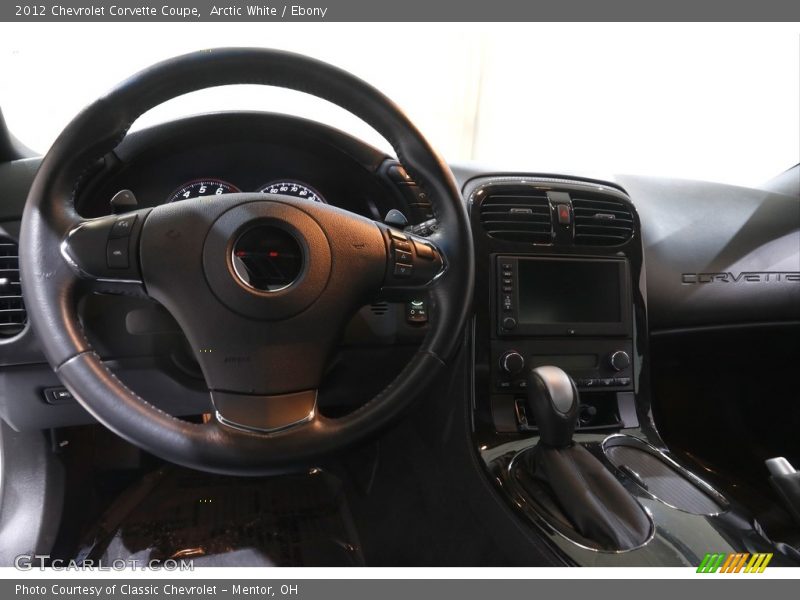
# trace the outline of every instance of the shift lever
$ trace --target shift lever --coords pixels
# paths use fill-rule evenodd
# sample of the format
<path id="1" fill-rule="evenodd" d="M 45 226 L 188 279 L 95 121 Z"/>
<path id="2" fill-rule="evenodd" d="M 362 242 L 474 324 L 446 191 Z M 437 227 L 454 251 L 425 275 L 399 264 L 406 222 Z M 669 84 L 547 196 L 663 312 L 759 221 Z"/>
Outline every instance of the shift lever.
<path id="1" fill-rule="evenodd" d="M 555 510 L 572 525 L 577 533 L 607 550 L 625 550 L 640 546 L 648 539 L 652 524 L 643 509 L 620 482 L 609 472 L 605 465 L 579 443 L 573 443 L 572 437 L 577 423 L 579 405 L 576 385 L 567 373 L 555 366 L 541 366 L 530 371 L 528 385 L 528 407 L 536 420 L 540 438 L 529 463 L 531 477 L 530 484 L 540 492 L 533 491 L 535 496 L 547 495 L 556 506 Z"/>
<path id="2" fill-rule="evenodd" d="M 541 366 L 530 371 L 528 386 L 528 404 L 539 430 L 541 443 L 558 448 L 564 448 L 572 445 L 572 436 L 577 423 L 579 407 L 579 395 L 574 382 L 570 376 L 560 368 L 553 366 Z"/>

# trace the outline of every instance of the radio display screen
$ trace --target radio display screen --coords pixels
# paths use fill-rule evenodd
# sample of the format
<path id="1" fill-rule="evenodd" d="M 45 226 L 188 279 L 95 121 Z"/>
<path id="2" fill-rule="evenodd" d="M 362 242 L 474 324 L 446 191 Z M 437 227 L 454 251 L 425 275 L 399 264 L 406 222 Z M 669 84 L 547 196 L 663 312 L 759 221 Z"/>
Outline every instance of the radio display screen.
<path id="1" fill-rule="evenodd" d="M 622 321 L 621 275 L 620 261 L 587 260 L 519 259 L 518 264 L 518 313 L 520 324 L 543 324 L 618 323 Z"/>

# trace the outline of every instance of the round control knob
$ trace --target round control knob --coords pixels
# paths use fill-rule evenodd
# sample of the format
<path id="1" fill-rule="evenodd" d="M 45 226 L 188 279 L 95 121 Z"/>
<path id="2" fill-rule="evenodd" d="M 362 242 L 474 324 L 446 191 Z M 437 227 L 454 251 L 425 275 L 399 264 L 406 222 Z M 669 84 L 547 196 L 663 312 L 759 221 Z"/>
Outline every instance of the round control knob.
<path id="1" fill-rule="evenodd" d="M 624 351 L 617 351 L 610 355 L 609 361 L 611 366 L 615 371 L 619 371 L 623 370 L 627 368 L 631 365 L 631 361 L 629 355 Z"/>
<path id="2" fill-rule="evenodd" d="M 500 360 L 500 366 L 503 371 L 510 374 L 516 374 L 522 371 L 525 366 L 525 359 L 517 350 L 510 350 L 501 355 Z"/>
<path id="3" fill-rule="evenodd" d="M 505 317 L 502 322 L 502 325 L 504 329 L 509 330 L 513 329 L 516 327 L 517 323 L 516 319 L 512 317 Z"/>

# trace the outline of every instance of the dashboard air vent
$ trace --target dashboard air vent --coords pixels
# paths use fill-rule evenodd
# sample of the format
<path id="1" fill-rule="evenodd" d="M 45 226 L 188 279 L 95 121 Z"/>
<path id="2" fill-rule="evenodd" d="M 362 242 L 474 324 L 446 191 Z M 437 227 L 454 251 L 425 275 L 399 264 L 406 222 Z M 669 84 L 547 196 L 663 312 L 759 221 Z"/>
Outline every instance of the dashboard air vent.
<path id="1" fill-rule="evenodd" d="M 385 315 L 388 311 L 389 307 L 388 303 L 384 301 L 378 301 L 380 302 L 375 302 L 370 305 L 370 309 L 373 314 L 377 316 L 381 316 Z"/>
<path id="2" fill-rule="evenodd" d="M 482 202 L 480 216 L 483 228 L 490 237 L 517 242 L 541 244 L 551 243 L 553 239 L 553 228 L 550 205 L 545 192 L 537 193 L 527 190 L 518 192 L 493 193 Z"/>
<path id="3" fill-rule="evenodd" d="M 27 317 L 22 298 L 19 271 L 18 244 L 13 240 L 4 236 L 0 236 L 0 337 L 10 337 L 16 335 L 24 328 Z"/>
<path id="4" fill-rule="evenodd" d="M 612 246 L 623 244 L 631 238 L 633 233 L 633 216 L 630 209 L 625 203 L 608 196 L 582 193 L 581 197 L 573 196 L 572 201 L 575 222 L 574 239 L 577 245 Z"/>

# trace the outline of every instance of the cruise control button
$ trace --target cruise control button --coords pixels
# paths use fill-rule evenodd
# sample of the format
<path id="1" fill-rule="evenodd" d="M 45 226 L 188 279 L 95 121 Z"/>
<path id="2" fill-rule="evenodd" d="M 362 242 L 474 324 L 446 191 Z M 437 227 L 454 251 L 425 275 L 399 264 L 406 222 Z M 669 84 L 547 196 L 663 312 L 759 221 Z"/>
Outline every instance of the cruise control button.
<path id="1" fill-rule="evenodd" d="M 435 253 L 432 247 L 425 243 L 414 240 L 414 244 L 418 257 L 427 260 L 434 260 L 435 256 Z"/>
<path id="2" fill-rule="evenodd" d="M 112 269 L 129 269 L 129 254 L 128 250 L 129 240 L 128 236 L 123 238 L 109 239 L 107 246 L 107 266 Z"/>
<path id="3" fill-rule="evenodd" d="M 398 277 L 410 277 L 413 269 L 412 265 L 404 264 L 400 263 L 396 263 L 394 267 L 394 275 Z"/>
<path id="4" fill-rule="evenodd" d="M 138 216 L 137 214 L 127 215 L 118 217 L 111 229 L 109 236 L 111 239 L 127 237 L 132 230 Z"/>
<path id="5" fill-rule="evenodd" d="M 410 243 L 406 241 L 393 240 L 392 245 L 393 248 L 399 250 L 410 253 L 412 251 L 412 247 Z"/>
<path id="6" fill-rule="evenodd" d="M 396 263 L 400 263 L 411 264 L 413 263 L 413 259 L 412 255 L 408 252 L 403 251 L 398 249 L 396 249 L 394 254 Z"/>
<path id="7" fill-rule="evenodd" d="M 395 240 L 401 241 L 408 242 L 408 237 L 401 233 L 393 229 L 389 228 L 388 230 L 389 236 Z"/>

